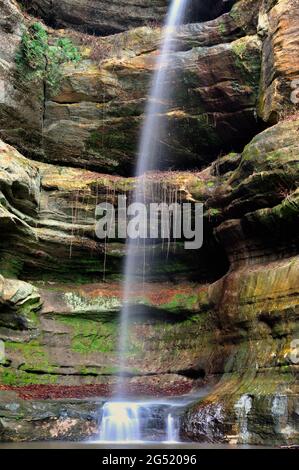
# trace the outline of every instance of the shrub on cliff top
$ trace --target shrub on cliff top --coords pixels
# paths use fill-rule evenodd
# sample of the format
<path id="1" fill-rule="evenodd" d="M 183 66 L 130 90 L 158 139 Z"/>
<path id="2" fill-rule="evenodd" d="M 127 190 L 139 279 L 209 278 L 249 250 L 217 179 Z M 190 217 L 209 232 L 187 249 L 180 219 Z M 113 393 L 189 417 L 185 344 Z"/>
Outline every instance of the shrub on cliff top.
<path id="1" fill-rule="evenodd" d="M 69 62 L 77 63 L 81 60 L 81 55 L 70 39 L 66 38 L 62 38 L 54 40 L 50 40 L 48 33 L 41 23 L 37 22 L 30 26 L 27 30 L 23 32 L 21 43 L 16 55 L 17 69 L 22 80 L 26 82 L 35 82 L 42 81 L 51 87 L 54 93 L 59 91 L 62 76 L 61 69 L 62 65 Z"/>

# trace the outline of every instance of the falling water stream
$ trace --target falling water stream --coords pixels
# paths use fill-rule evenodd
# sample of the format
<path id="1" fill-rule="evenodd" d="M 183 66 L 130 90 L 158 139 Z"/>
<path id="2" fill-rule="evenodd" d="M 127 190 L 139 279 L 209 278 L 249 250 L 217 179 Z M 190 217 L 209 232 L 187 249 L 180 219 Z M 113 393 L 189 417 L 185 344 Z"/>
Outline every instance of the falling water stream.
<path id="1" fill-rule="evenodd" d="M 148 438 L 145 434 L 146 430 L 150 431 L 152 423 L 157 421 L 156 414 L 158 410 L 163 422 L 158 426 L 161 430 L 160 441 L 175 442 L 178 438 L 178 429 L 177 420 L 173 413 L 173 406 L 169 404 L 162 405 L 154 401 L 145 403 L 122 401 L 125 394 L 125 381 L 126 361 L 128 350 L 128 338 L 130 315 L 130 306 L 129 302 L 134 285 L 138 268 L 138 261 L 134 255 L 135 242 L 128 238 L 126 260 L 124 272 L 125 277 L 124 296 L 124 304 L 121 314 L 119 349 L 120 367 L 121 372 L 115 391 L 115 400 L 105 404 L 100 429 L 100 441 L 117 442 L 138 442 Z M 160 148 L 159 144 L 162 136 L 162 126 L 159 117 L 167 108 L 167 103 L 171 95 L 171 88 L 167 79 L 171 64 L 174 50 L 174 36 L 176 28 L 182 21 L 188 0 L 172 0 L 165 26 L 165 31 L 160 53 L 156 62 L 155 70 L 145 114 L 144 122 L 140 140 L 136 172 L 137 182 L 133 198 L 134 202 L 142 202 L 140 195 L 144 194 L 144 189 L 146 174 L 150 170 L 159 168 Z"/>
<path id="2" fill-rule="evenodd" d="M 167 402 L 161 402 L 157 401 L 136 401 L 132 402 L 126 401 L 112 401 L 105 404 L 103 410 L 103 415 L 101 423 L 100 438 L 100 442 L 131 442 L 135 443 L 156 441 L 173 443 L 178 441 L 179 429 L 178 427 L 179 423 L 178 411 L 180 408 L 179 404 Z"/>

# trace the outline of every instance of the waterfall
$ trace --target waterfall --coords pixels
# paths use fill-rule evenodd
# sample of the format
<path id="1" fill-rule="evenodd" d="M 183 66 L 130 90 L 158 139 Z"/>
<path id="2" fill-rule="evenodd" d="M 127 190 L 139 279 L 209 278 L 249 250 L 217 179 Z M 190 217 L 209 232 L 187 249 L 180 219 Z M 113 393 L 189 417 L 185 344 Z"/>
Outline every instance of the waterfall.
<path id="1" fill-rule="evenodd" d="M 100 437 L 100 441 L 115 442 L 136 442 L 141 441 L 139 411 L 139 407 L 137 403 L 117 402 L 109 402 L 104 405 L 101 426 Z"/>
<path id="2" fill-rule="evenodd" d="M 138 181 L 134 191 L 133 202 L 139 202 L 144 190 L 146 183 L 146 172 L 158 166 L 158 147 L 159 137 L 162 131 L 160 123 L 157 116 L 162 113 L 165 103 L 172 93 L 166 81 L 167 74 L 171 63 L 171 56 L 174 50 L 174 41 L 175 29 L 182 21 L 188 0 L 172 0 L 171 6 L 166 20 L 165 31 L 162 47 L 156 63 L 156 71 L 153 78 L 150 94 L 145 114 L 145 118 L 141 135 L 138 156 L 136 175 Z M 127 345 L 128 339 L 130 308 L 129 304 L 138 268 L 134 254 L 134 248 L 135 244 L 134 240 L 128 239 L 127 244 L 127 252 L 124 273 L 125 277 L 124 294 L 123 292 L 124 305 L 121 314 L 120 337 L 119 348 L 120 368 L 123 373 L 118 382 L 117 395 L 121 396 L 123 391 L 124 373 L 126 366 L 126 360 L 128 349 Z"/>
<path id="3" fill-rule="evenodd" d="M 172 0 L 165 27 L 165 32 L 162 45 L 161 50 L 156 63 L 156 71 L 154 75 L 145 114 L 145 118 L 140 140 L 137 165 L 136 176 L 141 176 L 151 169 L 157 169 L 157 159 L 159 155 L 157 151 L 157 144 L 163 131 L 158 115 L 162 113 L 165 108 L 166 103 L 171 95 L 171 89 L 167 80 L 167 74 L 169 73 L 172 62 L 171 54 L 175 51 L 174 43 L 176 28 L 182 21 L 188 0 Z"/>
<path id="4" fill-rule="evenodd" d="M 102 442 L 131 442 L 129 443 L 147 442 L 159 440 L 165 442 L 174 443 L 178 441 L 178 436 L 179 432 L 178 425 L 178 417 L 174 418 L 172 410 L 176 407 L 182 406 L 180 404 L 176 405 L 157 401 L 142 402 L 112 401 L 106 403 L 103 408 L 99 440 Z"/>
<path id="5" fill-rule="evenodd" d="M 156 62 L 155 72 L 152 83 L 148 101 L 140 140 L 136 170 L 137 182 L 133 197 L 133 202 L 143 202 L 146 185 L 146 173 L 151 170 L 159 168 L 159 143 L 162 137 L 163 129 L 159 118 L 167 109 L 167 102 L 171 96 L 171 88 L 167 80 L 168 74 L 171 70 L 172 56 L 174 49 L 174 39 L 175 29 L 182 21 L 188 0 L 172 0 L 165 26 L 164 35 L 160 53 Z M 121 314 L 119 346 L 119 353 L 120 373 L 115 390 L 115 400 L 105 404 L 101 424 L 100 441 L 139 441 L 141 437 L 141 425 L 146 429 L 151 417 L 150 408 L 133 403 L 129 403 L 121 400 L 126 395 L 125 382 L 128 350 L 128 338 L 130 315 L 130 300 L 136 274 L 138 270 L 138 263 L 134 254 L 136 244 L 135 240 L 127 239 L 127 250 L 124 273 L 125 279 L 123 296 L 124 304 Z M 166 429 L 166 440 L 173 441 L 177 440 L 177 434 L 174 420 L 171 414 L 164 416 L 164 433 Z M 141 420 L 140 413 L 147 411 Z M 142 270 L 145 271 L 145 262 Z M 164 435 L 161 440 L 165 440 Z"/>
<path id="6" fill-rule="evenodd" d="M 178 438 L 178 427 L 175 425 L 177 424 L 174 418 L 170 412 L 167 417 L 167 442 L 177 442 Z"/>

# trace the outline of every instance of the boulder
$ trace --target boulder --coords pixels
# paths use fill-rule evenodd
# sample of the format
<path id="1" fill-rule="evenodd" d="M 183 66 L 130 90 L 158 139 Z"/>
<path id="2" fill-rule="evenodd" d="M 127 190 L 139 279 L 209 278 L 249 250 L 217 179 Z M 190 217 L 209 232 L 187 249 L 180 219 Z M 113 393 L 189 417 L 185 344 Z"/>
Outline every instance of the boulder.
<path id="1" fill-rule="evenodd" d="M 0 274 L 0 325 L 3 330 L 2 340 L 7 339 L 7 335 L 8 329 L 24 331 L 27 339 L 30 336 L 31 330 L 36 330 L 37 323 L 36 318 L 36 313 L 41 307 L 40 297 L 38 291 L 31 285 L 25 282 L 13 279 L 6 279 Z"/>

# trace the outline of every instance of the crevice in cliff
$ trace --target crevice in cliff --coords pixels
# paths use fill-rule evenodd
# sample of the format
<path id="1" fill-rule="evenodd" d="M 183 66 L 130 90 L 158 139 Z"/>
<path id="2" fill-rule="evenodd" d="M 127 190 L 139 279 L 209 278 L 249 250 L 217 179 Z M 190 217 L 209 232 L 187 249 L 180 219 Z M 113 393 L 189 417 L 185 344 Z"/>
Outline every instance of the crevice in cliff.
<path id="1" fill-rule="evenodd" d="M 196 380 L 203 379 L 205 378 L 206 374 L 204 370 L 200 368 L 196 369 L 197 368 L 190 368 L 186 369 L 180 370 L 177 372 L 177 374 L 187 378 L 190 379 Z"/>
<path id="2" fill-rule="evenodd" d="M 55 371 L 32 368 L 29 366 L 25 367 L 27 366 L 24 364 L 20 364 L 17 369 L 23 372 L 32 374 L 38 376 L 48 376 L 75 377 L 96 377 L 110 375 L 108 374 L 103 374 L 91 371 L 82 373 L 78 372 L 71 372 Z"/>
<path id="3" fill-rule="evenodd" d="M 225 13 L 229 12 L 236 0 L 191 0 L 185 16 L 185 22 L 203 22 L 211 20 L 216 18 L 220 16 Z"/>
<path id="4" fill-rule="evenodd" d="M 117 372 L 106 373 L 108 372 L 101 373 L 101 371 L 87 371 L 83 373 L 78 371 L 78 372 L 70 372 L 59 370 L 60 371 L 46 370 L 34 368 L 27 366 L 24 362 L 17 367 L 17 370 L 37 376 L 76 377 L 118 377 L 121 375 Z M 122 377 L 128 379 L 157 377 L 161 377 L 169 375 L 175 375 L 184 377 L 187 379 L 197 380 L 205 378 L 205 371 L 201 369 L 198 370 L 190 368 L 191 369 L 186 369 L 175 371 L 170 370 L 161 372 L 135 372 L 125 372 L 121 374 Z M 11 364 L 11 361 L 4 366 L 8 368 Z M 69 367 L 65 367 L 66 369 Z"/>
<path id="5" fill-rule="evenodd" d="M 42 143 L 42 149 L 43 147 L 44 131 L 44 127 L 46 119 L 46 105 L 47 101 L 46 97 L 47 93 L 47 86 L 45 80 L 43 82 L 43 87 L 42 106 L 42 120 L 41 125 Z"/>

